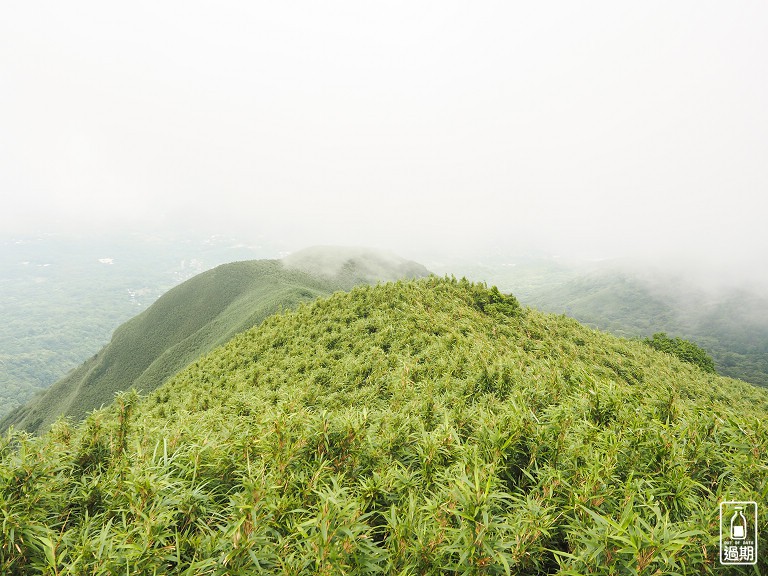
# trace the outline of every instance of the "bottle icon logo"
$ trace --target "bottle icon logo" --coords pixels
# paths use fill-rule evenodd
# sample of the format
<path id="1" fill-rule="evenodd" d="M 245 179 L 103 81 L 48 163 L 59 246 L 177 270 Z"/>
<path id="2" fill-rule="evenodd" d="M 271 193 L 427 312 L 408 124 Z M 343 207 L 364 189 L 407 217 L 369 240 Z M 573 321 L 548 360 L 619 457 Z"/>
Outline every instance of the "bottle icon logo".
<path id="1" fill-rule="evenodd" d="M 725 565 L 753 565 L 757 563 L 758 546 L 757 539 L 757 504 L 753 501 L 728 501 L 720 503 L 720 564 Z"/>
<path id="2" fill-rule="evenodd" d="M 743 513 L 743 507 L 739 506 L 735 506 L 733 515 L 730 522 L 731 526 L 731 538 L 735 540 L 742 540 L 746 539 L 747 529 L 747 521 Z"/>

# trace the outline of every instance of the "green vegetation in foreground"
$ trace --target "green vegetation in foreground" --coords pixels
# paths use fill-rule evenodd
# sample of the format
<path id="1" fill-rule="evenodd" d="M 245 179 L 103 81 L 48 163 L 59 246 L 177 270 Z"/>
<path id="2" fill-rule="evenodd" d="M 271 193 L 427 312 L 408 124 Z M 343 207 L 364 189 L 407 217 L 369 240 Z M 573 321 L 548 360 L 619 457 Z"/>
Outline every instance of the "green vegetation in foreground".
<path id="1" fill-rule="evenodd" d="M 153 390 L 197 358 L 280 310 L 291 308 L 302 302 L 359 284 L 378 280 L 426 276 L 428 272 L 423 266 L 394 256 L 363 249 L 319 247 L 292 254 L 289 267 L 278 260 L 243 261 L 223 265 L 194 277 L 166 293 L 144 312 L 119 327 L 106 347 L 25 405 L 13 411 L 0 421 L 0 431 L 12 426 L 32 432 L 45 431 L 61 415 L 80 420 L 91 411 L 112 402 L 115 393 L 133 387 L 145 393 Z M 324 270 L 303 271 L 321 255 L 325 265 Z"/>
<path id="2" fill-rule="evenodd" d="M 570 319 L 519 308 L 513 298 L 465 281 L 432 279 L 357 288 L 272 317 L 200 359 L 145 398 L 122 394 L 111 408 L 93 414 L 75 428 L 61 421 L 42 438 L 10 433 L 0 445 L 0 572 L 12 574 L 433 574 L 724 574 L 718 563 L 718 503 L 723 500 L 766 500 L 768 489 L 768 391 L 715 375 L 643 344 L 596 332 Z M 768 512 L 760 506 L 760 541 L 768 542 Z M 768 572 L 764 553 L 757 572 Z"/>

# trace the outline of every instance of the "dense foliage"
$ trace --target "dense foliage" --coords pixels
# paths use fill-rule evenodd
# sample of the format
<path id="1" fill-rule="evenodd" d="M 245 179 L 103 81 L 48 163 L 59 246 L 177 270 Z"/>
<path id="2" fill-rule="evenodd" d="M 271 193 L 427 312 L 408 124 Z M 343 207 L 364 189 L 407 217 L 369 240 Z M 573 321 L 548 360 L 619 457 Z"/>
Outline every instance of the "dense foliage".
<path id="1" fill-rule="evenodd" d="M 35 438 L 12 432 L 0 444 L 0 572 L 12 574 L 504 574 L 718 574 L 718 503 L 725 499 L 766 501 L 768 494 L 768 392 L 713 375 L 642 344 L 595 332 L 572 320 L 520 308 L 514 298 L 466 281 L 433 279 L 357 288 L 270 318 L 196 362 L 146 398 L 122 394 L 110 409 L 92 414 L 78 427 L 59 421 L 49 434 Z M 768 542 L 768 515 L 760 508 L 760 539 Z M 768 571 L 763 554 L 758 570 Z"/>
<path id="2" fill-rule="evenodd" d="M 716 373 L 715 365 L 713 360 L 704 349 L 692 342 L 677 337 L 671 338 L 664 333 L 655 333 L 652 338 L 647 338 L 642 341 L 657 350 L 671 354 L 683 361 L 693 364 L 705 371 L 711 373 Z"/>

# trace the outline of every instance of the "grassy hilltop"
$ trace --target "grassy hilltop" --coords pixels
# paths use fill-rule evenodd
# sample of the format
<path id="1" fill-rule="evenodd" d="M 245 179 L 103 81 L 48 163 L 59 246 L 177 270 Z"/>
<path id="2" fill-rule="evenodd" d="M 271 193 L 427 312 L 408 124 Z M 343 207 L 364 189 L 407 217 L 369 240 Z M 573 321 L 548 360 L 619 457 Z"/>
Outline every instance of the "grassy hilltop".
<path id="1" fill-rule="evenodd" d="M 356 248 L 314 247 L 295 253 L 283 260 L 245 261 L 225 264 L 196 276 L 167 292 L 149 308 L 117 329 L 109 344 L 91 358 L 23 406 L 17 408 L 0 420 L 0 431 L 11 426 L 33 432 L 46 431 L 59 416 L 66 416 L 79 420 L 92 410 L 111 403 L 116 392 L 133 387 L 146 393 L 154 389 L 195 359 L 278 311 L 338 290 L 348 290 L 361 283 L 427 276 L 428 272 L 422 265 L 385 253 Z"/>
<path id="2" fill-rule="evenodd" d="M 465 281 L 432 279 L 356 288 L 271 317 L 201 358 L 143 399 L 127 393 L 77 426 L 60 422 L 44 437 L 8 436 L 0 446 L 0 572 L 19 574 L 503 574 L 724 574 L 718 563 L 718 502 L 727 499 L 766 501 L 768 483 L 768 391 L 711 374 L 647 346 L 594 331 L 568 318 L 520 308 L 514 298 Z M 762 506 L 759 537 L 766 543 L 768 516 Z M 764 553 L 757 569 L 768 571 Z"/>

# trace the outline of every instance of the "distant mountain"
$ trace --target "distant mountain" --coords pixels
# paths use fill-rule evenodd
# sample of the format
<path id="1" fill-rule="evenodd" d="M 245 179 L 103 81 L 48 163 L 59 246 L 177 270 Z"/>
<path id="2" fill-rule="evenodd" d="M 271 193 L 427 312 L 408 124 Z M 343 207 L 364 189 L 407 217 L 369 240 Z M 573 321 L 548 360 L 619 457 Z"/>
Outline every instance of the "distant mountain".
<path id="1" fill-rule="evenodd" d="M 568 315 L 599 329 L 610 331 L 622 336 L 648 335 L 670 325 L 678 316 L 674 302 L 658 293 L 654 293 L 647 287 L 628 275 L 611 271 L 585 274 L 530 296 L 526 302 L 542 310 Z"/>
<path id="2" fill-rule="evenodd" d="M 359 284 L 392 281 L 409 278 L 419 278 L 429 275 L 429 271 L 422 264 L 402 258 L 390 252 L 368 248 L 327 246 L 316 246 L 295 252 L 281 259 L 286 267 L 298 269 L 315 276 L 341 283 L 345 286 L 350 287 Z"/>
<path id="3" fill-rule="evenodd" d="M 116 392 L 133 387 L 146 393 L 154 389 L 197 357 L 226 342 L 236 334 L 254 326 L 271 314 L 337 290 L 347 290 L 360 283 L 372 283 L 400 278 L 416 278 L 428 275 L 428 270 L 422 266 L 390 254 L 359 248 L 321 247 L 294 253 L 283 262 L 276 260 L 248 261 L 226 264 L 196 276 L 169 291 L 145 311 L 121 326 L 115 331 L 109 344 L 87 361 L 26 404 L 12 411 L 0 421 L 0 430 L 12 425 L 30 431 L 45 430 L 61 415 L 79 420 L 92 410 L 112 402 Z"/>
<path id="4" fill-rule="evenodd" d="M 342 291 L 269 318 L 192 363 L 146 397 L 122 393 L 109 408 L 89 415 L 80 425 L 57 424 L 49 433 L 30 439 L 21 434 L 0 438 L 0 515 L 4 520 L 0 566 L 7 574 L 442 574 L 607 575 L 614 574 L 721 574 L 718 515 L 722 501 L 764 501 L 768 460 L 768 390 L 706 372 L 640 342 L 595 331 L 571 319 L 520 307 L 515 298 L 471 282 L 432 278 Z M 241 316 L 255 268 L 263 286 L 286 273 L 273 263 L 222 268 L 183 288 L 157 310 L 158 318 L 195 334 L 196 317 Z M 768 509 L 761 504 L 749 530 L 761 542 L 768 542 Z M 768 574 L 768 555 L 758 553 L 753 573 Z M 230 296 L 207 309 L 214 285 Z M 162 327 L 147 325 L 148 347 Z M 293 290 L 312 292 L 297 275 Z M 231 301 L 239 312 L 225 314 Z"/>
<path id="5" fill-rule="evenodd" d="M 277 253 L 277 249 L 267 245 L 244 245 L 237 239 L 223 236 L 157 235 L 147 233 L 66 235 L 54 234 L 8 237 L 0 233 L 0 418 L 66 375 L 105 345 L 116 328 L 145 309 L 170 288 L 195 275 L 225 262 L 261 258 Z"/>
<path id="6" fill-rule="evenodd" d="M 689 285 L 647 281 L 640 276 L 614 270 L 603 270 L 585 274 L 530 296 L 525 302 L 542 310 L 565 314 L 594 327 L 628 337 L 649 336 L 657 332 L 664 332 L 692 340 L 708 351 L 715 361 L 717 371 L 721 374 L 763 386 L 768 386 L 768 299 L 742 290 L 708 292 Z"/>

